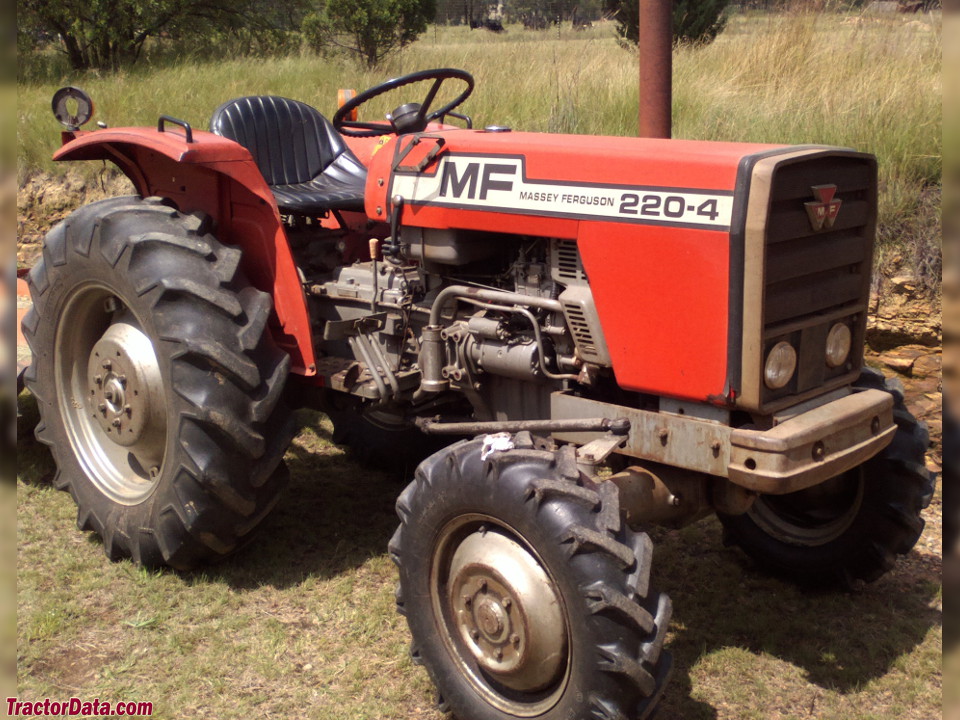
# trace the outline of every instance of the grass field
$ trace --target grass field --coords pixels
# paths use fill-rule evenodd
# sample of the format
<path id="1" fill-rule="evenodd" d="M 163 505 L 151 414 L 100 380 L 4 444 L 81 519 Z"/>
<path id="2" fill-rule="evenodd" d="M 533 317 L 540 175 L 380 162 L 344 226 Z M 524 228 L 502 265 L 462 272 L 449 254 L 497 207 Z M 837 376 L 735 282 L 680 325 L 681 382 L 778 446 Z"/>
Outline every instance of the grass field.
<path id="1" fill-rule="evenodd" d="M 74 503 L 49 485 L 50 454 L 32 438 L 38 412 L 27 395 L 18 426 L 18 694 L 24 699 L 75 697 L 153 701 L 157 718 L 374 718 L 439 720 L 429 679 L 408 659 L 406 625 L 393 609 L 396 573 L 385 552 L 396 522 L 392 506 L 402 483 L 362 468 L 330 442 L 330 427 L 321 415 L 302 413 L 303 429 L 287 456 L 292 484 L 255 543 L 228 561 L 199 573 L 146 572 L 127 562 L 107 562 L 98 539 L 76 531 Z M 654 582 L 672 596 L 676 610 L 667 643 L 677 665 L 659 717 L 669 720 L 931 720 L 941 713 L 940 493 L 926 514 L 928 529 L 917 548 L 884 579 L 853 594 L 805 592 L 760 574 L 740 552 L 722 547 L 718 524 L 711 519 L 679 531 L 655 531 Z M 883 223 L 890 244 L 922 227 L 926 243 L 938 242 L 936 187 L 940 177 L 939 21 L 799 15 L 738 17 L 714 46 L 680 49 L 676 55 L 675 135 L 689 138 L 842 144 L 878 153 L 883 181 Z M 630 135 L 636 131 L 636 58 L 618 47 L 608 26 L 582 32 L 527 33 L 515 28 L 500 36 L 458 28 L 430 30 L 420 41 L 376 73 L 306 55 L 262 60 L 240 59 L 139 68 L 113 77 L 57 78 L 20 84 L 18 103 L 18 180 L 49 190 L 56 169 L 47 159 L 59 140 L 58 128 L 49 113 L 49 96 L 67 81 L 85 87 L 97 101 L 98 118 L 113 125 L 152 124 L 159 113 L 171 113 L 205 128 L 211 110 L 224 100 L 241 94 L 272 93 L 297 97 L 331 114 L 338 86 L 363 88 L 394 75 L 430 66 L 464 67 L 477 77 L 477 89 L 467 108 L 479 125 L 495 123 L 531 130 Z M 99 163 L 71 182 L 59 214 L 99 172 Z M 30 195 L 31 212 L 44 209 L 44 199 Z"/>

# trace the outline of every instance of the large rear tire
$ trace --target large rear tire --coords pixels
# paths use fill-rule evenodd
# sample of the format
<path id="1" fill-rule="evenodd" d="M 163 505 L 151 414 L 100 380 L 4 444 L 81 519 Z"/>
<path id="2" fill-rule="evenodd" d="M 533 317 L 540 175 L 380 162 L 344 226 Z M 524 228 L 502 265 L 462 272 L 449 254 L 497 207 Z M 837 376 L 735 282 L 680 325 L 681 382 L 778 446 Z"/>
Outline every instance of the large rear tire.
<path id="1" fill-rule="evenodd" d="M 408 419 L 399 414 L 369 406 L 341 392 L 326 392 L 323 397 L 321 407 L 333 426 L 332 439 L 334 443 L 347 447 L 355 459 L 365 466 L 387 472 L 408 481 L 419 463 L 453 441 L 449 436 L 433 436 L 423 433 Z"/>
<path id="2" fill-rule="evenodd" d="M 34 357 L 25 381 L 37 400 L 41 418 L 35 435 L 51 449 L 57 466 L 54 486 L 70 492 L 78 507 L 78 527 L 98 533 L 111 560 L 126 557 L 146 566 L 168 565 L 183 570 L 222 557 L 241 545 L 273 506 L 287 476 L 281 460 L 292 433 L 292 419 L 281 399 L 290 359 L 274 345 L 266 325 L 272 304 L 268 295 L 251 287 L 239 269 L 241 250 L 220 244 L 209 232 L 208 218 L 182 214 L 155 198 L 122 197 L 94 203 L 75 212 L 46 236 L 42 259 L 28 276 L 34 306 L 22 325 Z"/>
<path id="3" fill-rule="evenodd" d="M 399 570 L 398 610 L 406 616 L 413 639 L 411 650 L 414 660 L 425 665 L 440 693 L 441 707 L 470 720 L 601 718 L 648 718 L 666 685 L 672 660 L 662 648 L 671 613 L 670 598 L 649 588 L 652 546 L 648 535 L 633 533 L 622 524 L 616 488 L 611 484 L 595 485 L 578 474 L 572 448 L 554 452 L 534 449 L 527 433 L 515 436 L 516 449 L 483 457 L 482 440 L 462 441 L 433 455 L 418 468 L 416 477 L 396 502 L 401 524 L 389 546 Z"/>
<path id="4" fill-rule="evenodd" d="M 896 380 L 887 380 L 878 372 L 867 368 L 857 383 L 857 388 L 886 390 L 894 396 L 894 419 L 898 429 L 893 440 L 884 450 L 857 468 L 811 488 L 786 495 L 761 495 L 747 513 L 740 515 L 718 515 L 724 527 L 724 543 L 739 546 L 763 568 L 807 585 L 851 587 L 856 581 L 872 582 L 894 567 L 896 556 L 906 554 L 914 547 L 924 527 L 921 511 L 929 504 L 933 491 L 933 477 L 925 466 L 925 452 L 929 442 L 927 430 L 905 408 L 902 387 Z"/>

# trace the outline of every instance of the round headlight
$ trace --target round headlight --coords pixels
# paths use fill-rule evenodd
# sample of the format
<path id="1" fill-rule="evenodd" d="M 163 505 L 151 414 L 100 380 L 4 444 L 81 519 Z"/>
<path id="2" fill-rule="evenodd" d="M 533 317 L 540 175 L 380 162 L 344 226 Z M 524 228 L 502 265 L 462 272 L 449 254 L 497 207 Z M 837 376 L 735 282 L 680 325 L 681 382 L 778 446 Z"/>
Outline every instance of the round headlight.
<path id="1" fill-rule="evenodd" d="M 796 369 L 797 361 L 796 350 L 787 342 L 783 341 L 776 344 L 768 354 L 765 364 L 764 376 L 765 384 L 771 389 L 779 389 L 785 386 L 791 379 Z"/>
<path id="2" fill-rule="evenodd" d="M 841 366 L 847 360 L 851 347 L 852 337 L 850 329 L 846 324 L 840 323 L 833 325 L 828 334 L 826 344 L 826 362 L 829 367 L 834 368 Z"/>

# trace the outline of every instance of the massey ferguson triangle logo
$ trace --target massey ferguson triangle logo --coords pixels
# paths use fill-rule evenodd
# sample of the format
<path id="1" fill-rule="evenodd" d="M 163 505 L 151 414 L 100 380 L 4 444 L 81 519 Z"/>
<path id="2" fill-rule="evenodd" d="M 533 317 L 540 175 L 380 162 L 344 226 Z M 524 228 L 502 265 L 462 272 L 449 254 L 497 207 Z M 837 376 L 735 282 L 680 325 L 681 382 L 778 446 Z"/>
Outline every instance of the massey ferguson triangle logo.
<path id="1" fill-rule="evenodd" d="M 815 231 L 832 228 L 843 201 L 833 198 L 838 188 L 833 184 L 812 186 L 813 195 L 817 200 L 806 202 L 805 206 L 812 226 Z"/>

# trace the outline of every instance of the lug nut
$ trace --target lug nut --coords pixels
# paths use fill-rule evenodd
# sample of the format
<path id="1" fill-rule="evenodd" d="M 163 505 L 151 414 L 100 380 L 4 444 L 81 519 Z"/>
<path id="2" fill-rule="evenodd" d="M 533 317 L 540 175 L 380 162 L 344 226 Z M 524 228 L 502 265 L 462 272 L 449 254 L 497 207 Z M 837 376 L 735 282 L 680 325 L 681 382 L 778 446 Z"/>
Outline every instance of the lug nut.
<path id="1" fill-rule="evenodd" d="M 503 657 L 503 653 L 502 649 L 498 648 L 495 652 L 495 657 L 497 661 L 501 661 Z"/>
<path id="2" fill-rule="evenodd" d="M 105 403 L 102 402 L 98 404 L 98 409 L 100 412 L 105 414 L 106 412 L 107 407 Z"/>
<path id="3" fill-rule="evenodd" d="M 128 416 L 132 416 L 132 408 L 130 404 L 126 404 L 123 409 L 123 410 Z"/>
<path id="4" fill-rule="evenodd" d="M 511 634 L 509 639 L 511 643 L 515 646 L 519 646 L 520 640 L 519 635 L 516 633 L 512 633 L 514 634 Z"/>
<path id="5" fill-rule="evenodd" d="M 112 422 L 112 426 L 118 429 L 121 425 L 121 421 L 119 418 L 115 418 Z"/>
<path id="6" fill-rule="evenodd" d="M 122 385 L 120 386 L 125 386 L 126 384 L 126 378 L 124 374 L 119 374 L 117 377 L 118 382 Z"/>
<path id="7" fill-rule="evenodd" d="M 94 379 L 95 383 L 99 386 L 101 386 L 103 382 L 103 378 L 102 375 L 97 374 Z"/>
<path id="8" fill-rule="evenodd" d="M 468 595 L 463 595 L 462 598 L 463 603 L 467 606 L 471 606 L 472 602 L 472 597 Z"/>
<path id="9" fill-rule="evenodd" d="M 480 634 L 478 630 L 474 629 L 475 630 L 472 630 L 470 634 L 472 639 L 476 641 L 477 640 L 479 639 Z"/>
<path id="10" fill-rule="evenodd" d="M 512 604 L 512 600 L 508 597 L 504 597 L 501 603 L 503 608 L 505 609 L 509 609 Z"/>
<path id="11" fill-rule="evenodd" d="M 112 362 L 108 359 L 104 359 L 101 364 L 102 368 L 109 371 L 112 367 Z"/>

